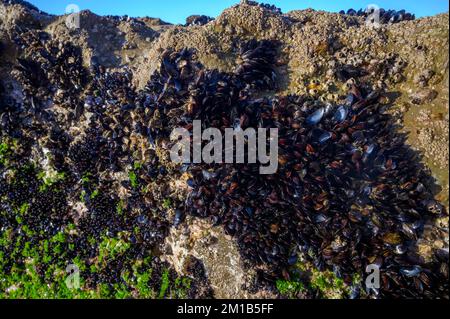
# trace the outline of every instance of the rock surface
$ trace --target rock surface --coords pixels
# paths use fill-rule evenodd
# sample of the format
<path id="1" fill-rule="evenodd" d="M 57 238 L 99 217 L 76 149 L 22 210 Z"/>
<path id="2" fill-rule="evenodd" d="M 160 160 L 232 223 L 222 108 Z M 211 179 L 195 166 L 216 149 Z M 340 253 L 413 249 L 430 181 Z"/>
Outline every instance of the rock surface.
<path id="1" fill-rule="evenodd" d="M 100 17 L 88 11 L 80 12 L 80 29 L 69 29 L 66 24 L 66 16 L 53 16 L 19 4 L 6 4 L 4 0 L 0 4 L 0 43 L 1 79 L 6 82 L 10 80 L 17 50 L 12 40 L 20 29 L 42 29 L 61 41 L 70 41 L 81 48 L 85 66 L 100 63 L 112 69 L 128 68 L 133 72 L 135 85 L 141 89 L 160 63 L 161 55 L 167 49 L 179 50 L 187 47 L 195 50 L 197 59 L 206 67 L 230 72 L 237 63 L 237 41 L 244 38 L 271 39 L 281 42 L 280 66 L 277 71 L 280 77 L 279 90 L 283 93 L 313 93 L 320 99 L 332 100 L 345 90 L 346 83 L 351 79 L 387 89 L 392 107 L 392 113 L 398 116 L 398 123 L 408 136 L 408 142 L 423 154 L 423 161 L 430 169 L 437 182 L 440 193 L 436 196 L 448 208 L 449 178 L 448 174 L 449 148 L 449 58 L 448 45 L 449 13 L 375 28 L 367 26 L 363 18 L 311 10 L 293 11 L 283 14 L 243 3 L 227 9 L 216 19 L 203 25 L 180 26 L 167 24 L 158 19 Z M 271 297 L 251 295 L 241 289 L 249 272 L 243 269 L 238 250 L 222 231 L 200 221 L 191 220 L 179 230 L 173 230 L 165 243 L 172 252 L 165 257 L 179 273 L 184 273 L 189 255 L 203 260 L 215 297 L 226 298 Z M 446 236 L 440 248 L 448 247 L 448 232 Z M 360 75 L 356 70 L 363 67 L 368 73 Z"/>

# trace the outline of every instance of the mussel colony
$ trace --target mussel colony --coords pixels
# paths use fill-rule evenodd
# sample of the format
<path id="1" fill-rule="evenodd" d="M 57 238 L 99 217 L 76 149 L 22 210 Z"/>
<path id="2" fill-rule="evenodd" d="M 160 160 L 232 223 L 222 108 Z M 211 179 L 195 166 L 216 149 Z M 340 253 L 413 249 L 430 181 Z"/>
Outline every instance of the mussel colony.
<path id="1" fill-rule="evenodd" d="M 240 2 L 244 2 L 248 5 L 258 6 L 262 8 L 266 9 L 278 14 L 282 14 L 282 10 L 274 5 L 269 4 L 265 3 L 260 3 L 256 1 L 246 0 Z"/>
<path id="2" fill-rule="evenodd" d="M 185 26 L 195 26 L 195 25 L 199 26 L 204 25 L 208 23 L 213 20 L 215 19 L 208 16 L 202 15 L 193 15 L 186 18 L 186 22 Z"/>
<path id="3" fill-rule="evenodd" d="M 170 266 L 158 259 L 158 251 L 171 227 L 178 227 L 188 215 L 209 219 L 237 241 L 242 256 L 248 266 L 257 268 L 257 288 L 271 288 L 277 278 L 289 277 L 289 268 L 298 262 L 311 262 L 318 270 L 331 270 L 353 289 L 349 297 L 404 297 L 448 298 L 448 252 L 439 249 L 431 262 L 424 262 L 415 251 L 415 243 L 421 235 L 425 223 L 447 213 L 440 203 L 435 201 L 430 186 L 430 177 L 420 162 L 419 156 L 406 145 L 404 136 L 399 134 L 379 97 L 380 93 L 348 80 L 348 95 L 337 105 L 320 102 L 309 96 L 280 96 L 276 94 L 277 84 L 278 42 L 253 40 L 236 45 L 241 62 L 232 74 L 206 69 L 195 60 L 195 51 L 164 52 L 159 70 L 152 75 L 145 89 L 138 90 L 132 86 L 132 73 L 127 70 L 112 72 L 94 62 L 90 69 L 83 67 L 80 50 L 72 45 L 54 40 L 45 32 L 28 31 L 15 39 L 21 51 L 14 74 L 21 87 L 21 102 L 11 96 L 15 88 L 3 84 L 0 93 L 1 140 L 13 141 L 2 149 L 0 165 L 1 235 L 14 245 L 1 245 L 1 264 L 7 273 L 27 264 L 30 256 L 20 256 L 16 251 L 29 243 L 38 245 L 51 237 L 50 248 L 65 252 L 51 262 L 65 266 L 75 259 L 86 266 L 81 273 L 87 287 L 127 285 L 123 275 L 135 267 L 135 261 L 151 259 L 138 267 L 153 268 L 154 275 L 145 282 L 158 287 L 161 276 L 176 278 L 175 272 L 163 273 Z M 207 164 L 174 165 L 167 160 L 171 131 L 177 127 L 192 129 L 192 121 L 200 119 L 204 127 L 279 128 L 279 168 L 275 175 L 259 175 L 258 164 Z M 363 277 L 368 264 L 377 264 L 381 271 L 381 289 L 365 292 L 361 282 L 354 283 L 356 276 Z M 172 198 L 173 213 L 161 202 L 166 194 L 166 185 L 170 179 L 182 180 L 186 189 L 184 197 Z M 104 238 L 118 240 L 127 248 L 115 258 L 106 262 L 97 256 L 102 253 Z M 46 281 L 54 270 L 42 261 L 36 268 L 36 275 Z M 41 165 L 51 166 L 59 174 L 51 182 L 42 175 Z M 202 273 L 201 264 L 194 260 L 192 273 Z M 37 152 L 47 161 L 32 164 Z M 92 271 L 92 265 L 102 263 L 102 269 Z M 66 240 L 57 241 L 62 232 Z"/>
<path id="4" fill-rule="evenodd" d="M 388 10 L 381 8 L 378 9 L 379 23 L 385 24 L 390 23 L 390 24 L 397 23 L 404 21 L 415 20 L 415 15 L 404 10 L 403 9 L 398 11 L 394 10 Z M 354 10 L 356 9 L 342 10 L 338 13 L 353 16 L 357 16 L 367 18 L 375 13 L 376 9 L 373 7 L 369 7 L 365 9 Z"/>
<path id="5" fill-rule="evenodd" d="M 363 17 L 366 18 L 377 15 L 379 19 L 378 23 L 385 24 L 392 24 L 415 19 L 415 15 L 403 9 L 398 11 L 396 10 L 380 8 L 372 5 L 364 9 L 354 10 L 356 9 L 351 8 L 347 10 L 342 10 L 338 13 L 344 15 Z M 282 14 L 282 10 L 274 5 L 267 4 L 249 0 L 243 0 L 242 2 L 246 3 L 247 5 L 258 6 L 265 9 L 277 14 Z"/>

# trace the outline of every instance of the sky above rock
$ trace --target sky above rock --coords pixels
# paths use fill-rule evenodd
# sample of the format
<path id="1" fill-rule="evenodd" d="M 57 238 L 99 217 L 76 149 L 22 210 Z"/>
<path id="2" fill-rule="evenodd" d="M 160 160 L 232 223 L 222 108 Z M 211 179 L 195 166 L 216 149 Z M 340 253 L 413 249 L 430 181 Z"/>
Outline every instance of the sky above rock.
<path id="1" fill-rule="evenodd" d="M 88 9 L 98 14 L 105 15 L 114 15 L 147 16 L 156 17 L 172 23 L 184 23 L 187 16 L 195 14 L 202 14 L 215 17 L 221 13 L 224 9 L 240 2 L 237 0 L 131 0 L 127 1 L 119 0 L 64 0 L 60 1 L 48 0 L 28 0 L 33 4 L 42 10 L 54 14 L 63 14 L 69 4 L 76 4 L 81 10 Z M 351 0 L 330 1 L 328 0 L 267 0 L 266 3 L 273 4 L 279 7 L 285 12 L 296 9 L 303 9 L 310 8 L 335 12 L 352 8 L 358 9 L 363 8 L 370 4 L 374 4 L 387 9 L 394 9 L 398 10 L 403 9 L 415 14 L 419 17 L 424 16 L 429 16 L 448 11 L 449 4 L 447 0 L 374 0 L 369 1 Z"/>

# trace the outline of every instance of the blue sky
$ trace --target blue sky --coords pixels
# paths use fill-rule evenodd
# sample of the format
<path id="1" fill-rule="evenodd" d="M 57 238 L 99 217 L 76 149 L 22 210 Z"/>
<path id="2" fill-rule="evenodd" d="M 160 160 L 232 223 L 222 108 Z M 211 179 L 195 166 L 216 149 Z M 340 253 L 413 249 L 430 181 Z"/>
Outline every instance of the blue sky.
<path id="1" fill-rule="evenodd" d="M 88 9 L 98 14 L 105 15 L 109 14 L 114 15 L 144 16 L 157 17 L 172 23 L 184 23 L 187 16 L 194 14 L 203 14 L 215 17 L 221 13 L 224 9 L 233 5 L 239 2 L 239 0 L 126 0 L 50 0 L 27 0 L 42 10 L 54 14 L 63 14 L 67 5 L 71 4 L 75 4 L 79 6 L 81 10 Z M 366 1 L 348 0 L 341 0 L 337 1 L 327 0 L 267 0 L 262 2 L 273 4 L 279 7 L 285 12 L 296 9 L 301 9 L 310 8 L 335 12 L 345 9 L 352 8 L 358 9 L 366 6 L 370 4 L 376 4 L 381 7 L 388 9 L 405 9 L 410 12 L 414 13 L 419 17 L 432 15 L 448 11 L 449 5 L 448 0 L 370 0 Z"/>

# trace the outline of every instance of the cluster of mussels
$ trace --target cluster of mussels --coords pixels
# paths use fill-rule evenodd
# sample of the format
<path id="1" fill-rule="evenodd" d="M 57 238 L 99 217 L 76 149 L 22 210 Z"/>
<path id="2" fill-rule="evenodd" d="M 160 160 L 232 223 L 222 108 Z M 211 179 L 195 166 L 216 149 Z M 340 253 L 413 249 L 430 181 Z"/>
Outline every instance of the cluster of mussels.
<path id="1" fill-rule="evenodd" d="M 20 269 L 26 269 L 29 262 L 27 254 L 31 247 L 46 247 L 46 262 L 34 255 L 37 275 L 43 280 L 50 280 L 49 284 L 54 284 L 56 279 L 48 274 L 64 268 L 75 260 L 84 265 L 80 275 L 89 290 L 105 286 L 112 295 L 120 287 L 136 288 L 129 281 L 147 280 L 141 284 L 157 291 L 170 289 L 172 297 L 180 292 L 180 282 L 186 283 L 185 278 L 181 280 L 171 267 L 160 259 L 156 249 L 167 236 L 170 223 L 165 211 L 158 211 L 151 193 L 144 187 L 136 186 L 156 181 L 167 174 L 159 164 L 157 156 L 152 156 L 151 146 L 141 146 L 138 141 L 151 125 L 139 121 L 149 118 L 149 96 L 135 91 L 131 84 L 131 73 L 110 73 L 98 65 L 89 70 L 83 67 L 80 49 L 71 45 L 55 41 L 45 32 L 28 31 L 17 36 L 15 40 L 23 58 L 19 58 L 12 74 L 22 89 L 17 93 L 17 87 L 6 81 L 0 86 L 0 200 L 0 235 L 10 243 L 0 245 L 2 271 L 4 276 L 17 276 Z M 184 272 L 190 277 L 188 297 L 199 298 L 212 296 L 203 279 L 196 280 L 195 274 L 203 269 L 201 264 L 195 263 Z M 130 176 L 134 175 L 133 183 L 127 178 L 118 179 L 116 173 L 126 170 L 130 165 Z M 138 165 L 141 155 L 150 160 L 143 165 Z M 121 198 L 118 193 L 119 188 L 128 195 Z M 56 176 L 47 176 L 49 166 Z M 150 274 L 138 279 L 135 273 Z M 109 252 L 106 260 L 102 253 L 106 248 Z M 145 150 L 145 154 L 137 154 L 136 149 Z M 135 274 L 128 278 L 124 280 L 124 274 Z M 122 246 L 119 254 L 113 253 Z M 59 243 L 53 238 L 63 238 Z M 56 253 L 47 257 L 48 251 Z M 150 296 L 141 292 L 140 296 Z"/>
<path id="2" fill-rule="evenodd" d="M 204 15 L 193 15 L 186 18 L 186 22 L 185 26 L 196 26 L 194 25 L 200 26 L 204 25 L 214 20 L 214 18 Z"/>
<path id="3" fill-rule="evenodd" d="M 119 258 L 113 260 L 100 272 L 84 272 L 88 284 L 107 283 L 112 285 L 121 280 L 125 268 L 132 268 L 132 261 L 152 254 L 155 269 L 163 269 L 157 252 L 172 226 L 180 224 L 186 215 L 209 218 L 237 240 L 241 254 L 249 265 L 257 268 L 260 281 L 273 283 L 277 278 L 289 276 L 287 269 L 299 260 L 312 263 L 318 270 L 331 270 L 350 285 L 356 275 L 364 276 L 367 265 L 378 264 L 382 277 L 380 289 L 369 292 L 384 297 L 448 297 L 448 251 L 437 251 L 431 262 L 425 262 L 416 252 L 416 245 L 426 223 L 446 213 L 441 205 L 434 200 L 427 175 L 416 153 L 407 147 L 379 100 L 379 92 L 370 92 L 353 84 L 339 105 L 325 104 L 307 96 L 266 96 L 277 88 L 276 64 L 279 44 L 272 41 L 249 41 L 239 46 L 239 66 L 231 73 L 203 69 L 190 50 L 164 53 L 159 70 L 152 75 L 144 90 L 136 90 L 132 84 L 132 73 L 126 70 L 112 73 L 98 64 L 88 70 L 82 67 L 80 49 L 53 40 L 44 32 L 29 31 L 17 38 L 22 55 L 14 74 L 23 87 L 23 104 L 2 97 L 0 137 L 18 138 L 23 145 L 18 166 L 31 157 L 37 143 L 56 170 L 65 173 L 66 178 L 42 190 L 31 165 L 11 182 L 10 167 L 1 167 L 0 187 L 2 231 L 13 228 L 12 237 L 27 236 L 19 231 L 15 207 L 31 199 L 23 223 L 43 237 L 52 237 L 72 222 L 77 230 L 70 233 L 70 244 L 76 248 L 65 258 L 82 258 L 88 265 L 94 263 L 100 248 L 95 244 L 104 237 L 119 238 L 132 247 Z M 197 164 L 173 165 L 166 160 L 173 128 L 183 127 L 192 131 L 193 120 L 201 120 L 203 128 L 279 128 L 278 172 L 272 175 L 259 175 L 259 164 Z M 171 203 L 175 215 L 159 199 L 166 197 L 168 181 L 186 176 L 187 195 Z M 2 247 L 8 256 L 15 249 Z M 125 171 L 130 178 L 122 178 Z"/>
<path id="4" fill-rule="evenodd" d="M 363 17 L 367 18 L 375 14 L 379 14 L 379 23 L 386 24 L 391 24 L 415 19 L 415 15 L 410 13 L 403 10 L 395 11 L 397 10 L 386 10 L 382 8 L 378 9 L 373 7 L 369 7 L 366 9 L 360 9 L 357 11 L 354 9 L 350 9 L 346 11 L 342 10 L 338 13 L 352 16 L 356 16 Z"/>
<path id="5" fill-rule="evenodd" d="M 379 92 L 366 92 L 354 85 L 350 86 L 349 94 L 340 105 L 327 104 L 317 107 L 306 96 L 279 96 L 271 98 L 254 98 L 258 92 L 275 89 L 276 75 L 273 68 L 276 58 L 276 43 L 250 41 L 242 48 L 241 57 L 242 64 L 231 74 L 199 70 L 186 79 L 184 70 L 191 67 L 186 52 L 170 54 L 151 81 L 162 87 L 161 79 L 165 79 L 164 90 L 156 89 L 157 99 L 166 113 L 179 114 L 175 118 L 168 116 L 164 126 L 167 134 L 174 125 L 190 129 L 194 119 L 202 120 L 203 127 L 227 128 L 279 128 L 279 169 L 275 175 L 259 175 L 258 164 L 192 165 L 184 168 L 193 176 L 188 182 L 191 189 L 184 209 L 191 215 L 210 218 L 238 241 L 241 253 L 250 264 L 265 266 L 264 279 L 277 278 L 289 264 L 295 264 L 300 254 L 311 261 L 320 270 L 331 269 L 348 283 L 352 281 L 352 275 L 363 271 L 370 264 L 377 264 L 382 272 L 381 296 L 429 296 L 445 294 L 447 273 L 445 251 L 437 251 L 436 262 L 426 265 L 415 252 L 415 244 L 428 220 L 445 213 L 428 188 L 429 182 L 417 154 L 405 145 L 403 136 L 399 135 L 383 105 L 378 102 Z"/>
<path id="6" fill-rule="evenodd" d="M 277 14 L 282 14 L 282 10 L 274 5 L 264 3 L 260 3 L 256 1 L 246 0 L 248 1 L 241 1 L 249 5 L 258 6 L 265 9 Z"/>

